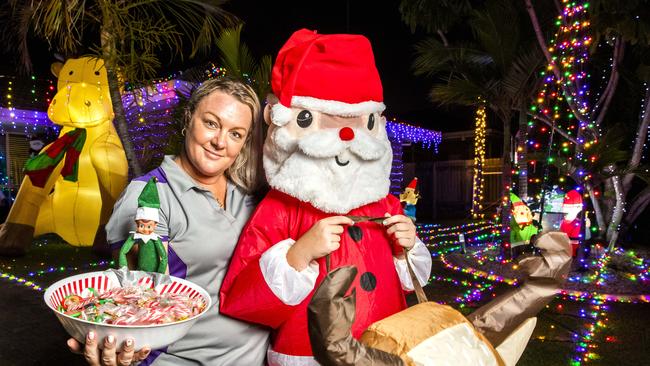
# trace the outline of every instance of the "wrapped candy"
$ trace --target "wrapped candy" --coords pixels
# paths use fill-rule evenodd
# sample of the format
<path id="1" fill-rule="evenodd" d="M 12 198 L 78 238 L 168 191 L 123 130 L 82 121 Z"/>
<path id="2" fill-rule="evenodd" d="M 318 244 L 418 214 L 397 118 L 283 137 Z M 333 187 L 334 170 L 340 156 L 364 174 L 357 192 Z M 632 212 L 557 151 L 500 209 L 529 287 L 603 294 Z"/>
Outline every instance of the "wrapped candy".
<path id="1" fill-rule="evenodd" d="M 201 298 L 191 298 L 184 294 L 166 293 L 160 294 L 151 287 L 139 285 L 124 287 L 116 287 L 100 294 L 92 288 L 87 288 L 80 294 L 72 294 L 65 297 L 57 309 L 67 315 L 98 323 L 118 325 L 145 325 L 170 323 L 184 320 L 199 314 L 205 310 L 206 305 Z"/>

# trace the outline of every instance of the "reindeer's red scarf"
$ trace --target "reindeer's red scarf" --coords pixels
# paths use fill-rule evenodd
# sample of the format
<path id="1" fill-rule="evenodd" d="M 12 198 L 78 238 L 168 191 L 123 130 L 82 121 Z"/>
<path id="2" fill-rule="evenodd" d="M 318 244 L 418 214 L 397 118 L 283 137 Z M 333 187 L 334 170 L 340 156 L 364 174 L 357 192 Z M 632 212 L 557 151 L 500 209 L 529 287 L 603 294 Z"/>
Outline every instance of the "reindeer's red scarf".
<path id="1" fill-rule="evenodd" d="M 77 182 L 78 170 L 78 160 L 86 138 L 86 130 L 82 128 L 76 128 L 61 136 L 38 155 L 28 160 L 25 166 L 25 174 L 28 175 L 33 185 L 39 187 L 44 187 L 53 170 L 65 156 L 64 164 L 61 173 L 65 180 Z"/>

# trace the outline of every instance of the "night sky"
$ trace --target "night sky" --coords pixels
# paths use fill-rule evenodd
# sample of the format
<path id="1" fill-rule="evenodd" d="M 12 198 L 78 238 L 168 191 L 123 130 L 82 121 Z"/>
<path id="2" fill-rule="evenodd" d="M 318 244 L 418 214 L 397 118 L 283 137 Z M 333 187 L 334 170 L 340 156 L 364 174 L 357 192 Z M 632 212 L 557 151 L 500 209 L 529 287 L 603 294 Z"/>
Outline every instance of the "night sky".
<path id="1" fill-rule="evenodd" d="M 273 57 L 293 32 L 302 28 L 316 30 L 320 33 L 348 33 L 361 34 L 368 37 L 373 47 L 376 62 L 383 84 L 386 115 L 428 128 L 445 131 L 472 128 L 473 118 L 469 112 L 437 107 L 427 100 L 427 96 L 432 80 L 413 76 L 411 65 L 414 56 L 413 45 L 425 35 L 421 32 L 411 33 L 410 29 L 402 22 L 397 1 L 338 0 L 328 1 L 270 1 L 232 0 L 224 7 L 245 21 L 242 38 L 250 47 L 256 56 L 272 53 Z"/>
<path id="2" fill-rule="evenodd" d="M 361 34 L 369 38 L 373 47 L 376 62 L 383 84 L 387 116 L 432 129 L 446 131 L 472 128 L 473 120 L 471 110 L 435 107 L 426 97 L 432 80 L 413 76 L 411 69 L 413 57 L 413 45 L 425 36 L 420 32 L 412 33 L 401 20 L 397 1 L 340 0 L 324 1 L 272 1 L 232 0 L 223 7 L 245 22 L 242 38 L 257 58 L 269 53 L 275 58 L 277 52 L 292 33 L 301 28 L 316 30 L 320 33 L 350 33 Z M 30 46 L 37 77 L 49 78 L 49 66 L 55 59 L 45 42 L 33 39 Z M 168 75 L 170 71 L 178 71 L 209 60 L 217 61 L 216 46 L 214 51 L 195 60 L 176 60 L 164 66 L 161 75 Z M 3 49 L 4 62 L 0 63 L 0 74 L 17 75 L 17 69 L 14 59 Z"/>

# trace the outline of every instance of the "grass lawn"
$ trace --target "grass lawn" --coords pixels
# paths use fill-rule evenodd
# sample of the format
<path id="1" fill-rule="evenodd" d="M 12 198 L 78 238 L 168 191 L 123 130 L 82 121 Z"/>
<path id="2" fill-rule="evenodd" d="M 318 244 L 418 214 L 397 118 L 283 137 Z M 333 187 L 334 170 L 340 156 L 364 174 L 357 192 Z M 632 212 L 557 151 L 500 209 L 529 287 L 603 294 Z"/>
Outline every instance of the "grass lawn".
<path id="1" fill-rule="evenodd" d="M 0 365 L 84 365 L 82 357 L 68 353 L 65 343 L 67 336 L 55 317 L 45 305 L 42 298 L 43 292 L 8 279 L 9 274 L 35 283 L 43 289 L 59 279 L 79 273 L 107 269 L 105 258 L 99 258 L 87 247 L 80 248 L 67 245 L 54 235 L 37 239 L 26 257 L 13 259 L 0 257 L 0 271 L 5 277 L 0 282 L 0 327 L 5 330 L 0 337 Z M 650 365 L 650 314 L 650 304 L 611 303 L 596 316 L 604 328 L 598 327 L 590 344 L 592 357 L 585 365 L 605 365 L 628 366 Z M 537 327 L 518 365 L 528 366 L 571 365 L 570 361 L 578 354 L 574 334 L 583 335 L 589 325 L 594 324 L 589 303 L 556 298 L 539 314 Z M 446 269 L 438 258 L 434 258 L 433 280 L 425 289 L 430 300 L 449 304 L 468 314 L 475 308 L 489 301 L 493 294 L 498 295 L 510 287 Z M 479 301 L 472 300 L 471 291 L 480 291 L 483 295 Z M 414 294 L 407 297 L 409 304 L 415 303 Z M 457 299 L 465 299 L 466 306 L 460 307 Z M 587 316 L 581 318 L 581 311 Z"/>

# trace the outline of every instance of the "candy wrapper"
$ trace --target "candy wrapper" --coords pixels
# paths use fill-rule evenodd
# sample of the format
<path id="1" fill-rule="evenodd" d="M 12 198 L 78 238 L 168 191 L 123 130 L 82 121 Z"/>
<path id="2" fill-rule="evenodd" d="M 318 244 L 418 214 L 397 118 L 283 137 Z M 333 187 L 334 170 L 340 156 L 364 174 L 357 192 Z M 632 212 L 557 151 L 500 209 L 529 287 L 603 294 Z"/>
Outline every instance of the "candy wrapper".
<path id="1" fill-rule="evenodd" d="M 111 274 L 115 276 L 119 282 L 121 287 L 133 286 L 146 283 L 151 284 L 155 289 L 157 286 L 173 283 L 169 275 L 154 272 L 136 271 L 130 270 L 126 267 L 122 267 L 118 269 L 109 269 L 104 272 L 111 277 Z"/>

